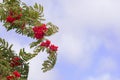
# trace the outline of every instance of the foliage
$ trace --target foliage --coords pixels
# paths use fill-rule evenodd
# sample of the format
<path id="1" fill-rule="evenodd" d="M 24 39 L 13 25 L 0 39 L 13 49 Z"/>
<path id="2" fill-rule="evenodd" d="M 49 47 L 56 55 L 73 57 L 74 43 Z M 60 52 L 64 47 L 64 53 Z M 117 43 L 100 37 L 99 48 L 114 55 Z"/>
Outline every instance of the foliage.
<path id="1" fill-rule="evenodd" d="M 43 69 L 42 67 L 43 72 L 45 72 L 52 69 L 54 66 L 56 62 L 57 58 L 57 49 L 58 47 L 52 44 L 51 43 L 47 38 L 48 37 L 58 32 L 58 27 L 50 22 L 49 22 L 45 24 L 42 22 L 45 20 L 43 14 L 43 6 L 39 5 L 41 4 L 34 3 L 36 4 L 32 7 L 33 6 L 28 6 L 24 3 L 19 0 L 3 0 L 3 3 L 0 3 L 0 20 L 3 24 L 3 25 L 7 30 L 8 31 L 15 29 L 15 32 L 22 35 L 29 37 L 30 37 L 36 40 L 36 41 L 30 43 L 30 48 L 33 48 L 33 52 L 31 53 L 26 52 L 24 49 L 20 49 L 19 55 L 12 50 L 12 46 L 14 45 L 9 45 L 4 39 L 0 38 L 0 76 L 2 76 L 2 80 L 11 80 L 12 78 L 10 79 L 7 78 L 12 76 L 14 80 L 27 80 L 29 69 L 29 60 L 30 60 L 36 56 L 41 52 L 46 51 L 48 55 L 48 60 L 45 60 L 43 64 Z M 21 77 L 17 79 L 13 73 L 16 69 L 21 75 Z"/>

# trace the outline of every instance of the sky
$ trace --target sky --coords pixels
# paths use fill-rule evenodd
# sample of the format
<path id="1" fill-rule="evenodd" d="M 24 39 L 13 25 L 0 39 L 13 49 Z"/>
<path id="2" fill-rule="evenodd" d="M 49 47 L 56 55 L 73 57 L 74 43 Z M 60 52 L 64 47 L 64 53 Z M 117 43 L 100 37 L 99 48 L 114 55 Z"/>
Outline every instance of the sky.
<path id="1" fill-rule="evenodd" d="M 49 39 L 55 44 L 59 46 L 58 54 L 58 58 L 57 62 L 55 66 L 52 70 L 45 73 L 41 72 L 42 63 L 46 57 L 45 53 L 41 53 L 36 57 L 30 61 L 30 68 L 28 80 L 120 80 L 120 49 L 120 4 L 120 0 L 28 0 L 21 0 L 23 1 L 27 4 L 32 6 L 35 2 L 44 6 L 44 16 L 46 20 L 45 23 L 47 22 L 51 22 L 58 26 L 60 31 L 56 34 L 48 38 Z M 32 39 L 17 34 L 13 31 L 6 32 L 5 28 L 2 25 L 2 23 L 0 23 L 1 26 L 0 31 L 0 37 L 6 39 L 9 43 L 14 44 L 14 45 L 13 49 L 17 52 L 19 52 L 19 48 L 20 49 L 24 47 L 28 52 L 33 51 L 29 49 L 29 43 L 33 41 Z"/>

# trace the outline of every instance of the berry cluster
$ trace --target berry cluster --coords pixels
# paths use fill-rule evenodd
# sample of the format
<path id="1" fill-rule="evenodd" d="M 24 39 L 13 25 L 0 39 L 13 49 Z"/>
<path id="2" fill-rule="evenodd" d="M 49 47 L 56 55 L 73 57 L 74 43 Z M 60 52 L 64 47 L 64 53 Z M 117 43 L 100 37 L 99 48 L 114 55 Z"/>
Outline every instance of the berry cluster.
<path id="1" fill-rule="evenodd" d="M 49 47 L 49 46 L 51 42 L 52 41 L 46 40 L 46 42 L 43 42 L 39 45 L 45 47 Z"/>
<path id="2" fill-rule="evenodd" d="M 48 48 L 50 50 L 50 53 L 51 51 L 55 51 L 56 53 L 57 49 L 58 49 L 58 46 L 55 46 L 55 45 L 51 44 L 51 41 L 47 40 L 44 42 L 41 43 L 40 46 Z M 51 45 L 50 44 L 51 44 Z"/>
<path id="3" fill-rule="evenodd" d="M 22 61 L 23 62 L 21 58 L 17 56 L 14 56 L 10 62 L 10 66 L 13 67 L 19 66 L 22 65 Z M 12 74 L 6 77 L 7 79 L 8 80 L 15 80 L 19 78 L 20 78 L 21 74 L 17 71 L 14 71 Z"/>
<path id="4" fill-rule="evenodd" d="M 14 57 L 13 57 L 10 63 L 10 66 L 13 67 L 18 66 L 22 64 L 22 59 L 20 57 L 16 56 Z"/>
<path id="5" fill-rule="evenodd" d="M 10 23 L 14 23 L 14 21 L 18 20 L 22 17 L 22 13 L 18 14 L 12 11 L 9 11 L 9 14 L 6 19 L 6 22 Z"/>
<path id="6" fill-rule="evenodd" d="M 50 47 L 50 50 L 53 51 L 57 51 L 58 48 L 59 47 L 52 44 Z"/>
<path id="7" fill-rule="evenodd" d="M 42 26 L 34 26 L 33 30 L 34 34 L 34 37 L 37 39 L 42 39 L 44 37 L 45 33 L 48 29 L 45 24 L 40 25 Z"/>
<path id="8" fill-rule="evenodd" d="M 17 71 L 13 71 L 15 72 L 11 72 L 13 73 L 5 78 L 7 78 L 7 80 L 17 80 L 15 79 L 19 80 L 17 79 L 20 78 L 21 74 Z"/>

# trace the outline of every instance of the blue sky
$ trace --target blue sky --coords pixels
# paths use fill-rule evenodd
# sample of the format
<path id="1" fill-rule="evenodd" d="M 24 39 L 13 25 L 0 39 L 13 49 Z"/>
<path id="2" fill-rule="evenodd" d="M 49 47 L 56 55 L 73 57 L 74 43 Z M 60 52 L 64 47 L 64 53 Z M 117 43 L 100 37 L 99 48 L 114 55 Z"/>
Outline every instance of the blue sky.
<path id="1" fill-rule="evenodd" d="M 120 80 L 120 61 L 120 29 L 120 1 L 118 0 L 32 0 L 26 1 L 28 0 L 22 0 L 25 2 L 29 5 L 33 5 L 36 2 L 43 5 L 44 7 L 44 14 L 46 21 L 47 22 L 51 22 L 57 25 L 60 29 L 58 33 L 54 35 L 49 38 L 52 42 L 59 46 L 58 57 L 58 59 L 56 65 L 54 69 L 46 73 L 42 73 L 40 69 L 43 61 L 46 57 L 46 55 L 42 53 L 40 53 L 37 57 L 30 61 L 30 69 L 29 76 L 28 80 Z M 24 36 L 18 35 L 13 32 L 15 31 L 6 32 L 6 31 L 3 26 L 0 29 L 0 37 L 5 38 L 8 42 L 13 43 L 14 43 L 14 48 L 16 52 L 19 52 L 19 49 L 25 47 L 27 51 L 33 51 L 28 48 L 29 43 L 33 41 L 33 40 Z"/>

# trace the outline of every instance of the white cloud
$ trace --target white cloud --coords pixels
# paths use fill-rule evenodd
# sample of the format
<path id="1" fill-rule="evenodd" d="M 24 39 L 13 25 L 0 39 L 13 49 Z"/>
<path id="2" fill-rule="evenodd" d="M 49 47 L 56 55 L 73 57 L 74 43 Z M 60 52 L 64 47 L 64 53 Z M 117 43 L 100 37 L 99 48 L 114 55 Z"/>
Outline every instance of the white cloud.
<path id="1" fill-rule="evenodd" d="M 103 74 L 103 75 L 95 77 L 89 77 L 88 80 L 112 80 L 110 74 Z"/>
<path id="2" fill-rule="evenodd" d="M 82 45 L 80 44 L 82 44 L 80 40 L 79 42 L 79 39 L 70 34 L 66 35 L 62 35 L 62 40 L 61 38 L 62 42 L 61 40 L 61 46 L 59 47 L 63 48 L 61 50 L 63 49 L 64 52 L 64 50 L 67 52 L 62 54 L 67 58 L 69 58 L 70 62 L 74 62 L 77 61 L 79 58 L 83 56 L 82 49 Z M 74 60 L 75 60 L 75 61 L 74 61 Z"/>
<path id="3" fill-rule="evenodd" d="M 120 14 L 119 7 L 119 1 L 117 0 L 116 1 L 110 0 L 88 0 L 70 0 L 72 1 L 66 0 L 62 0 L 61 3 L 61 4 L 64 8 L 65 17 L 63 18 L 62 22 L 58 22 L 63 24 L 64 32 L 62 30 L 61 34 L 63 34 L 61 38 L 61 46 L 64 50 L 65 59 L 69 60 L 70 62 L 77 63 L 79 62 L 83 67 L 84 65 L 89 66 L 91 63 L 91 61 L 93 57 L 93 52 L 98 49 L 101 45 L 102 43 L 109 51 L 111 50 L 115 50 L 116 46 L 115 48 L 116 44 L 115 45 L 114 41 L 111 41 L 107 34 L 108 31 L 108 34 L 114 34 L 118 35 L 115 37 L 119 38 L 120 34 L 119 23 L 120 17 L 119 12 Z M 84 62 L 85 60 L 86 62 L 86 63 Z M 92 62 L 94 62 L 93 60 Z M 112 39 L 112 36 L 111 37 Z"/>
<path id="4" fill-rule="evenodd" d="M 63 24 L 60 26 L 60 30 L 59 36 L 61 36 L 61 34 L 63 34 L 61 38 L 59 39 L 61 40 L 60 43 L 61 51 L 62 49 L 64 50 L 63 55 L 67 58 L 64 58 L 68 60 L 71 62 L 75 63 L 78 61 L 86 61 L 88 65 L 91 62 L 89 62 L 92 57 L 92 56 L 91 52 L 95 51 L 101 44 L 102 43 L 103 43 L 107 46 L 109 44 L 110 44 L 111 46 L 115 44 L 109 41 L 109 38 L 106 37 L 105 32 L 111 30 L 109 29 L 113 30 L 113 33 L 118 34 L 119 31 L 119 26 L 118 28 L 119 23 L 118 22 L 120 18 L 119 14 L 120 12 L 118 9 L 119 9 L 119 1 L 117 0 L 116 1 L 110 0 L 83 0 L 70 0 L 72 1 L 66 0 L 61 0 L 60 2 L 59 0 L 60 6 L 56 6 L 59 10 L 59 7 L 64 7 L 63 10 L 63 12 L 59 12 L 59 14 L 65 13 L 64 14 L 64 18 L 63 16 L 62 20 L 58 19 L 56 20 L 54 17 L 59 15 L 53 15 L 50 13 L 54 12 L 54 6 L 52 1 L 47 3 L 51 5 L 46 5 L 50 7 L 45 7 L 45 9 L 50 8 L 48 9 L 53 10 L 46 14 L 48 19 L 58 23 L 59 24 Z M 91 29 L 92 33 L 91 32 L 87 32 L 88 29 Z M 110 24 L 115 24 L 115 26 L 110 26 Z M 44 4 L 47 1 L 43 1 Z M 65 28 L 63 29 L 61 29 L 61 28 Z M 116 36 L 118 37 L 120 35 Z M 53 7 L 51 7 L 52 5 Z M 108 43 L 106 43 L 107 41 Z"/>
<path id="5" fill-rule="evenodd" d="M 89 35 L 85 34 L 81 35 L 82 34 L 78 35 L 81 37 L 77 37 L 77 36 L 70 33 L 69 34 L 67 33 L 65 34 L 63 34 L 61 38 L 60 47 L 60 51 L 63 56 L 63 58 L 65 58 L 68 62 L 72 62 L 71 63 L 79 66 L 83 69 L 90 68 L 91 64 L 92 64 L 93 60 L 94 51 L 98 48 L 101 42 L 95 35 Z"/>
<path id="6" fill-rule="evenodd" d="M 103 72 L 101 73 L 108 72 L 112 72 L 117 70 L 118 68 L 118 64 L 113 58 L 109 57 L 102 57 L 98 63 L 97 70 L 95 70 L 99 73 L 100 73 Z"/>
<path id="7" fill-rule="evenodd" d="M 72 16 L 76 18 L 79 18 L 79 20 L 82 16 L 82 20 L 84 16 L 84 19 L 90 19 L 88 20 L 92 19 L 90 20 L 96 19 L 97 21 L 102 19 L 104 18 L 103 22 L 104 21 L 107 19 L 108 20 L 114 18 L 112 19 L 117 18 L 119 18 L 120 17 L 119 15 L 120 11 L 118 11 L 119 7 L 120 7 L 119 4 L 120 1 L 118 0 L 115 1 L 111 0 L 70 0 L 72 1 L 66 0 L 67 1 L 62 0 L 61 3 L 62 4 L 63 4 L 65 12 L 66 12 L 68 16 Z M 69 1 L 69 5 L 68 3 Z"/>
<path id="8" fill-rule="evenodd" d="M 93 30 L 97 30 L 98 32 L 102 30 L 107 29 L 112 27 L 116 32 L 118 30 L 120 25 L 119 24 L 120 18 L 119 3 L 120 1 L 118 0 L 115 1 L 111 0 L 70 0 L 72 1 L 66 0 L 62 0 L 61 2 L 61 6 L 65 7 L 63 8 L 64 12 L 63 12 L 65 16 L 64 17 L 63 19 L 65 23 L 70 24 L 68 25 L 72 26 L 71 28 L 75 27 L 79 29 L 79 30 L 83 28 L 92 28 Z M 71 25 L 73 23 L 76 25 Z M 71 27 L 67 26 L 65 26 L 69 28 Z"/>
<path id="9" fill-rule="evenodd" d="M 4 0 L 0 0 L 0 3 L 4 2 L 2 1 Z"/>
<path id="10" fill-rule="evenodd" d="M 110 75 L 112 74 L 106 73 L 104 74 L 103 74 L 96 76 L 92 76 L 88 77 L 89 78 L 85 80 L 119 80 L 120 78 L 115 76 Z"/>

